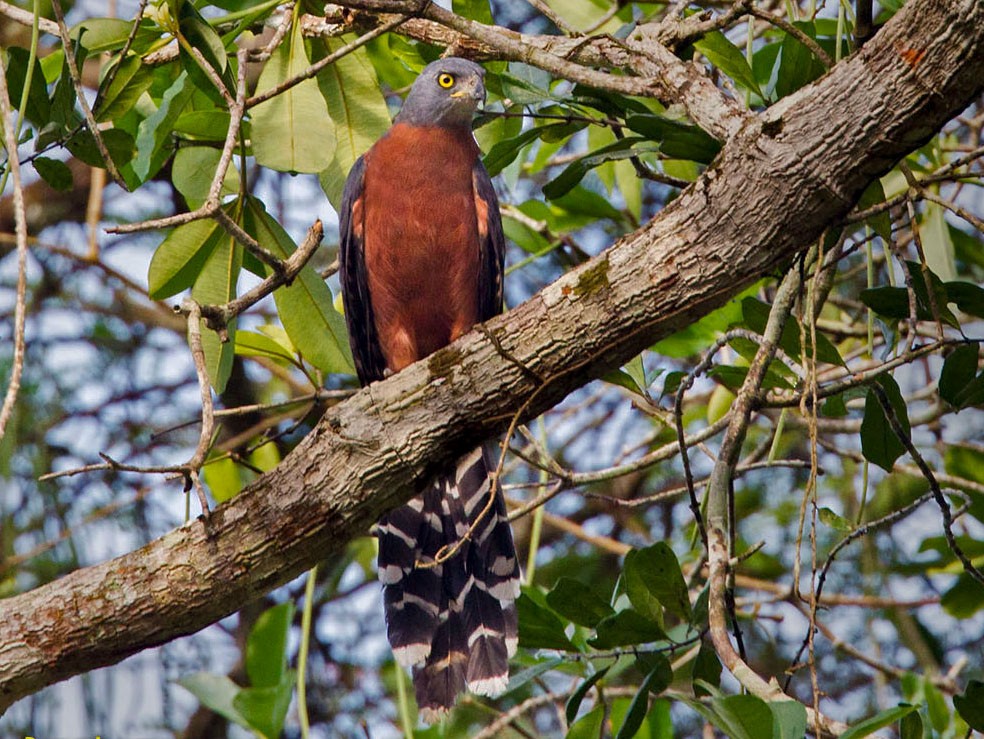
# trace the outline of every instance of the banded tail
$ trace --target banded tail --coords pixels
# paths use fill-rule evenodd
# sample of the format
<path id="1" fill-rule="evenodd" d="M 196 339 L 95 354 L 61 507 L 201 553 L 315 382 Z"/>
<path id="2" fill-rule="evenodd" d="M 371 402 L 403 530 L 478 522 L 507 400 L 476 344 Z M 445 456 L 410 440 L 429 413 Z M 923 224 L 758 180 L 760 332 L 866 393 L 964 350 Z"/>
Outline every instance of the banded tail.
<path id="1" fill-rule="evenodd" d="M 517 647 L 517 618 L 515 600 L 519 592 L 519 568 L 501 489 L 496 485 L 492 507 L 484 513 L 490 497 L 489 459 L 484 449 L 480 448 L 459 460 L 453 472 L 437 477 L 420 496 L 383 517 L 379 526 L 379 577 L 383 584 L 388 637 L 398 664 L 412 667 L 416 698 L 421 717 L 430 724 L 439 719 L 454 705 L 457 694 L 467 689 L 476 694 L 495 696 L 504 691 L 508 681 L 508 661 Z M 442 547 L 460 544 L 460 548 L 445 562 L 427 568 L 415 565 L 434 561 Z M 466 540 L 466 534 L 480 516 L 479 524 Z"/>

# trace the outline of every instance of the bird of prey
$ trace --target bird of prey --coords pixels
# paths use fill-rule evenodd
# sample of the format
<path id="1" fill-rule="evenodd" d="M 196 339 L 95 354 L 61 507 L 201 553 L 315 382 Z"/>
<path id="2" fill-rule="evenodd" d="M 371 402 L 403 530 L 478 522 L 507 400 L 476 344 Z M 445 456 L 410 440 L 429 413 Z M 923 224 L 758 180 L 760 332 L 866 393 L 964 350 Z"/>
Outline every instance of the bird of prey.
<path id="1" fill-rule="evenodd" d="M 484 69 L 467 60 L 450 56 L 427 65 L 416 79 L 390 130 L 353 166 L 345 186 L 340 217 L 340 271 L 345 316 L 358 375 L 363 385 L 380 380 L 450 343 L 502 310 L 504 240 L 497 198 L 472 132 L 472 116 L 485 98 Z M 413 501 L 386 514 L 379 523 L 379 577 L 383 584 L 388 637 L 398 664 L 411 666 L 420 716 L 429 723 L 442 718 L 462 690 L 492 696 L 502 693 L 508 681 L 508 660 L 518 644 L 515 600 L 519 591 L 519 568 L 501 490 L 488 471 L 494 467 L 489 451 L 479 447 L 436 476 Z"/>

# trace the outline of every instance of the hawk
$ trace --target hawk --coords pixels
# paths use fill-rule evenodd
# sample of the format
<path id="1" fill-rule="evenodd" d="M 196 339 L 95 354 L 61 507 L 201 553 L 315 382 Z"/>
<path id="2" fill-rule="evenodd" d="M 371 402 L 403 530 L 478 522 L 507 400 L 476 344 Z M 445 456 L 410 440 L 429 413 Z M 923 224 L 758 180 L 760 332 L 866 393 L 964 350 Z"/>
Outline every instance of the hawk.
<path id="1" fill-rule="evenodd" d="M 498 202 L 472 131 L 472 116 L 485 98 L 484 69 L 469 60 L 451 57 L 428 64 L 417 78 L 391 128 L 352 168 L 345 186 L 340 217 L 340 271 L 345 316 L 358 375 L 363 385 L 379 380 L 449 344 L 502 309 L 504 240 Z M 378 574 L 383 584 L 388 637 L 398 664 L 411 667 L 420 716 L 429 723 L 443 717 L 463 690 L 494 697 L 507 687 L 509 659 L 518 644 L 515 600 L 519 591 L 519 567 L 501 489 L 488 473 L 493 466 L 489 451 L 480 447 L 435 477 L 413 501 L 386 514 L 379 522 Z"/>

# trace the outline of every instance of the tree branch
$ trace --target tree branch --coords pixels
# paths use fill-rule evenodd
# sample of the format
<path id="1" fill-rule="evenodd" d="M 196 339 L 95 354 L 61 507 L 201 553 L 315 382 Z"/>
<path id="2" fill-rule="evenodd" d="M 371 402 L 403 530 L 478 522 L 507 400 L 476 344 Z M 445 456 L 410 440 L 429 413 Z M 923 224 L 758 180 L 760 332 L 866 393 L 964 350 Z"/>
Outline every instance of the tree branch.
<path id="1" fill-rule="evenodd" d="M 746 285 L 772 271 L 815 242 L 826 225 L 843 217 L 869 182 L 928 139 L 984 89 L 984 6 L 976 0 L 911 0 L 860 52 L 835 66 L 823 79 L 745 122 L 701 178 L 645 226 L 549 286 L 521 306 L 383 382 L 376 383 L 328 411 L 319 424 L 279 466 L 213 512 L 207 523 L 198 519 L 129 554 L 71 574 L 27 593 L 0 601 L 0 710 L 39 688 L 203 628 L 293 578 L 368 529 L 382 512 L 408 499 L 437 468 L 506 427 L 519 407 L 525 419 L 541 413 L 573 390 L 720 305 Z M 916 64 L 899 50 L 924 49 Z"/>

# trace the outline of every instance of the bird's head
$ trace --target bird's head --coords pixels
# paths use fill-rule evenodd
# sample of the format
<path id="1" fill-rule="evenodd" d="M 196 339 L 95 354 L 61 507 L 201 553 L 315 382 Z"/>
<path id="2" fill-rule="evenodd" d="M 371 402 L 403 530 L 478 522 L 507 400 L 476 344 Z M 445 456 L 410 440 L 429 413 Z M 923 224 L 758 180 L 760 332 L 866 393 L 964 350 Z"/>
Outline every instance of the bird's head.
<path id="1" fill-rule="evenodd" d="M 448 57 L 428 64 L 414 82 L 401 110 L 395 121 L 413 125 L 453 127 L 462 126 L 470 127 L 473 115 L 478 108 L 485 100 L 484 69 L 476 63 L 457 57 Z"/>

